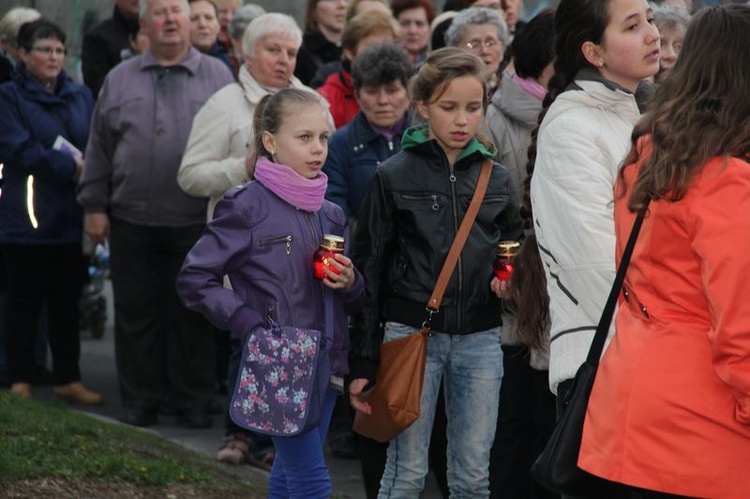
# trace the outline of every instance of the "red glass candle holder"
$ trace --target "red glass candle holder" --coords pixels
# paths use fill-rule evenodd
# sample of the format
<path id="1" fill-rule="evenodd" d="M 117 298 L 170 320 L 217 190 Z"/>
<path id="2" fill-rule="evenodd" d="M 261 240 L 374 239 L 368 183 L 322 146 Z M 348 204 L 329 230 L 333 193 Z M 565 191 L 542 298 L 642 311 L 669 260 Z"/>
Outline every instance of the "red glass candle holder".
<path id="1" fill-rule="evenodd" d="M 324 234 L 323 239 L 318 249 L 313 256 L 315 278 L 322 280 L 327 277 L 324 268 L 328 268 L 332 273 L 339 274 L 339 271 L 335 268 L 331 262 L 335 259 L 334 255 L 338 253 L 343 253 L 345 242 L 344 238 L 336 235 Z"/>
<path id="2" fill-rule="evenodd" d="M 501 241 L 498 245 L 496 251 L 496 257 L 493 263 L 493 268 L 495 275 L 500 281 L 509 281 L 514 269 L 514 259 L 520 248 L 521 244 L 515 241 Z"/>

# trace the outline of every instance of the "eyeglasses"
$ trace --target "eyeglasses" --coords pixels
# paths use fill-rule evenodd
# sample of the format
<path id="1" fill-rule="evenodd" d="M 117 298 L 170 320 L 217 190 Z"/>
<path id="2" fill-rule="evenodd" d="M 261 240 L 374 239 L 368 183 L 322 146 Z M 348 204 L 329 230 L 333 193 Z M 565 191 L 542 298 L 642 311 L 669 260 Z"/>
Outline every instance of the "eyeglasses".
<path id="1" fill-rule="evenodd" d="M 53 54 L 59 56 L 65 56 L 68 52 L 67 48 L 63 48 L 41 47 L 32 47 L 30 51 L 35 51 L 46 56 L 49 56 Z"/>
<path id="2" fill-rule="evenodd" d="M 480 49 L 483 44 L 485 48 L 491 49 L 496 47 L 500 45 L 500 42 L 496 39 L 492 38 L 488 38 L 483 41 L 478 39 L 468 40 L 464 45 L 468 50 Z"/>

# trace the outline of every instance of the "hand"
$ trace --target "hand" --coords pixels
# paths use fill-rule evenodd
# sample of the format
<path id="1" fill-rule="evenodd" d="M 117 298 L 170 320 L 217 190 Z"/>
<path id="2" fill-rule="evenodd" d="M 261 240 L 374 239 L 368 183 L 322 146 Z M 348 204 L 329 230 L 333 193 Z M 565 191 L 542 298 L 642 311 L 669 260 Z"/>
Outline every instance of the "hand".
<path id="1" fill-rule="evenodd" d="M 362 391 L 367 384 L 369 383 L 367 379 L 363 378 L 357 378 L 352 381 L 349 386 L 349 394 L 351 406 L 356 410 L 365 414 L 370 415 L 372 414 L 372 408 L 369 403 L 365 402 L 362 398 Z"/>
<path id="2" fill-rule="evenodd" d="M 104 244 L 106 239 L 109 237 L 110 225 L 109 216 L 105 213 L 87 213 L 84 218 L 84 229 L 94 245 L 99 244 Z"/>
<path id="3" fill-rule="evenodd" d="M 495 293 L 498 298 L 505 299 L 510 299 L 512 296 L 512 286 L 511 281 L 504 281 L 500 280 L 496 277 L 494 277 L 491 282 L 490 285 L 491 290 Z"/>
<path id="4" fill-rule="evenodd" d="M 76 165 L 76 168 L 73 175 L 72 180 L 77 183 L 81 176 L 82 171 L 84 166 L 84 159 L 82 155 L 77 154 L 73 157 Z"/>
<path id="5" fill-rule="evenodd" d="M 334 255 L 334 259 L 328 261 L 332 267 L 336 269 L 337 273 L 324 266 L 323 270 L 327 277 L 323 281 L 324 284 L 333 289 L 339 289 L 350 290 L 356 279 L 356 274 L 351 260 L 344 255 L 339 253 Z"/>

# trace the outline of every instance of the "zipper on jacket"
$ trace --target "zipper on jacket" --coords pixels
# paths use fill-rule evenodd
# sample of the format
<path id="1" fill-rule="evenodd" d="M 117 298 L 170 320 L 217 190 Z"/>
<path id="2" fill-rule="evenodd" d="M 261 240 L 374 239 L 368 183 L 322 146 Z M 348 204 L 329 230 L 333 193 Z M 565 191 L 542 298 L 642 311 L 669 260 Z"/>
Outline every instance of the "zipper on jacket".
<path id="1" fill-rule="evenodd" d="M 282 236 L 274 238 L 262 240 L 260 242 L 261 245 L 267 245 L 280 243 L 285 242 L 286 246 L 285 251 L 288 256 L 291 252 L 292 235 L 288 235 L 286 236 Z"/>
<path id="2" fill-rule="evenodd" d="M 273 304 L 269 304 L 267 307 L 267 316 L 266 318 L 267 322 L 269 328 L 273 323 L 278 323 L 278 319 L 277 314 L 275 308 Z"/>
<path id="3" fill-rule="evenodd" d="M 320 279 L 318 286 L 319 294 L 320 298 L 319 303 L 322 304 L 322 310 L 319 305 L 319 313 L 322 313 L 323 321 L 322 336 L 325 336 L 326 327 L 327 327 L 325 316 L 325 291 L 323 281 Z M 318 239 L 311 219 L 315 215 L 311 212 L 305 216 L 305 220 L 306 220 L 311 233 L 311 240 L 317 249 L 317 241 Z M 321 208 L 318 212 L 318 217 L 322 217 L 325 216 Z M 321 230 L 322 232 L 322 223 L 319 223 Z M 313 281 L 317 281 L 317 279 L 313 279 Z"/>
<path id="4" fill-rule="evenodd" d="M 432 200 L 431 208 L 435 211 L 439 210 L 440 206 L 438 200 L 438 195 L 433 194 L 432 196 L 427 194 L 423 195 L 416 195 L 402 194 L 401 197 L 402 199 L 412 201 L 423 201 Z"/>
<path id="5" fill-rule="evenodd" d="M 457 263 L 458 281 L 457 298 L 456 302 L 457 326 L 456 324 L 457 330 L 460 330 L 463 323 L 463 301 L 462 258 L 460 254 Z M 458 231 L 458 214 L 457 207 L 456 190 L 455 186 L 456 178 L 454 171 L 454 165 L 448 163 L 447 158 L 443 155 L 444 161 L 448 164 L 448 168 L 450 173 L 449 178 L 451 189 L 452 205 L 454 228 L 454 239 Z"/>

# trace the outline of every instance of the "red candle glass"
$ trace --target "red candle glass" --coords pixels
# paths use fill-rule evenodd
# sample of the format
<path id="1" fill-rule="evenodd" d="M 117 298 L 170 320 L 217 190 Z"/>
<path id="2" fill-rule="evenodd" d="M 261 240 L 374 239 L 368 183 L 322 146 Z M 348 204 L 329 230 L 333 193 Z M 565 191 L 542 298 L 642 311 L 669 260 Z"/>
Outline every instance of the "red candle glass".
<path id="1" fill-rule="evenodd" d="M 493 264 L 493 269 L 496 277 L 502 281 L 507 281 L 510 279 L 514 269 L 514 265 L 513 261 L 519 250 L 521 245 L 519 242 L 513 241 L 501 241 L 496 248 L 496 258 Z"/>
<path id="2" fill-rule="evenodd" d="M 313 258 L 315 278 L 322 280 L 327 277 L 324 268 L 327 268 L 335 274 L 339 274 L 338 270 L 330 263 L 334 259 L 334 255 L 338 253 L 343 253 L 345 242 L 344 238 L 336 235 L 324 234 L 319 248 L 315 253 Z"/>

